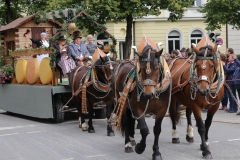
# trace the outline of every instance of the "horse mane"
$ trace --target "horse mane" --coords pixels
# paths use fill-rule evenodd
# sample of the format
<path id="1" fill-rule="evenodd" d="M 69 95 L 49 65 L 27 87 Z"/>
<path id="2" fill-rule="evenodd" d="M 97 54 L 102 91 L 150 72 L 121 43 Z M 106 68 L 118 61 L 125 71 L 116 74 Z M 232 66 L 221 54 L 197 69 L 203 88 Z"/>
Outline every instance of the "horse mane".
<path id="1" fill-rule="evenodd" d="M 207 50 L 208 48 L 207 55 L 205 56 L 210 57 L 212 56 L 212 53 L 213 47 L 209 45 L 207 45 L 205 46 L 200 48 L 200 52 L 199 52 L 198 56 L 204 56 L 206 48 Z"/>

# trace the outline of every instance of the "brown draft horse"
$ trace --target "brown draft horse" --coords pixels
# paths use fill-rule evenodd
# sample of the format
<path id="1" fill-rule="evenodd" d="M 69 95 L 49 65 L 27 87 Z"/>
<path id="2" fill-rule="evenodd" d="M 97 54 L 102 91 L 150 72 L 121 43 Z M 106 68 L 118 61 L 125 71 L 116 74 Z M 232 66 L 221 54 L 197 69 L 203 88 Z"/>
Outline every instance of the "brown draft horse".
<path id="1" fill-rule="evenodd" d="M 208 132 L 214 115 L 218 109 L 219 105 L 224 93 L 224 87 L 222 87 L 224 80 L 224 76 L 222 76 L 222 68 L 220 62 L 216 59 L 217 44 L 214 48 L 211 46 L 207 46 L 200 48 L 200 50 L 193 46 L 194 52 L 196 53 L 193 60 L 187 59 L 177 59 L 170 63 L 170 67 L 172 78 L 172 95 L 170 109 L 170 115 L 172 122 L 172 130 L 173 128 L 172 137 L 172 143 L 180 143 L 176 128 L 176 124 L 178 121 L 179 115 L 177 114 L 177 110 L 176 103 L 179 102 L 187 107 L 186 112 L 187 122 L 188 122 L 186 139 L 189 143 L 193 143 L 193 130 L 191 120 L 191 116 L 192 112 L 193 112 L 198 128 L 198 132 L 202 140 L 201 147 L 203 157 L 207 159 L 212 159 L 211 153 L 207 144 L 208 136 Z M 201 115 L 202 109 L 208 109 L 207 117 L 204 124 Z"/>
<path id="2" fill-rule="evenodd" d="M 163 50 L 157 51 L 152 49 L 151 45 L 146 45 L 140 55 L 139 53 L 139 59 L 137 63 L 139 64 L 139 68 L 131 63 L 124 63 L 120 65 L 115 74 L 115 89 L 116 97 L 119 101 L 120 96 L 125 94 L 124 91 L 124 87 L 128 85 L 127 81 L 133 74 L 133 83 L 136 82 L 136 86 L 126 96 L 126 102 L 123 108 L 121 122 L 121 131 L 124 136 L 125 133 L 125 152 L 129 153 L 133 151 L 132 146 L 135 145 L 134 134 L 135 120 L 137 120 L 139 124 L 140 128 L 140 132 L 142 137 L 141 141 L 135 147 L 136 153 L 141 154 L 144 152 L 146 145 L 146 139 L 149 132 L 148 126 L 145 121 L 145 114 L 150 112 L 156 115 L 154 130 L 155 137 L 153 147 L 153 152 L 152 158 L 155 160 L 161 160 L 161 154 L 159 151 L 158 140 L 159 142 L 159 136 L 161 132 L 161 124 L 167 110 L 169 103 L 169 98 L 171 97 L 170 80 L 167 86 L 163 87 L 162 90 L 157 90 L 157 87 L 160 83 L 160 86 L 165 84 L 161 84 L 163 77 L 163 67 L 159 62 L 159 60 Z M 168 69 L 169 74 L 170 76 L 170 72 Z"/>
<path id="3" fill-rule="evenodd" d="M 70 85 L 73 89 L 73 92 L 76 92 L 80 87 L 83 88 L 83 84 L 88 74 L 90 77 L 88 81 L 89 85 L 86 88 L 86 97 L 87 107 L 89 114 L 88 113 L 89 120 L 87 125 L 85 121 L 85 114 L 82 113 L 82 91 L 77 95 L 74 98 L 78 112 L 80 118 L 82 119 L 79 118 L 80 123 L 79 127 L 84 131 L 88 130 L 89 133 L 95 133 L 95 131 L 92 123 L 93 113 L 93 104 L 102 101 L 106 103 L 107 114 L 106 112 L 107 119 L 109 119 L 114 105 L 113 103 L 114 101 L 114 93 L 112 87 L 111 87 L 113 68 L 116 64 L 115 63 L 111 58 L 107 57 L 108 56 L 102 57 L 100 55 L 100 59 L 99 59 L 93 64 L 91 68 L 85 66 L 81 66 L 77 67 L 71 72 L 69 80 L 70 81 Z M 113 136 L 115 135 L 110 122 L 108 120 L 107 131 L 107 135 L 109 136 Z M 105 90 L 101 88 L 101 86 L 105 87 Z M 75 78 L 74 79 L 74 74 L 75 74 Z M 81 67 L 80 69 L 78 68 Z"/>

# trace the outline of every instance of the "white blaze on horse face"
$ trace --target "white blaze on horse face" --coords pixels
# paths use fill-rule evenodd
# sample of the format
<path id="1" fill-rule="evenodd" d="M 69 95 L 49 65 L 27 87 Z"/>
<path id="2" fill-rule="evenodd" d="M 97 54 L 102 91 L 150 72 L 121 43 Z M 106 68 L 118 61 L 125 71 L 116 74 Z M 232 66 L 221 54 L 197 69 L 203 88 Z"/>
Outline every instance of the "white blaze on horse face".
<path id="1" fill-rule="evenodd" d="M 172 138 L 179 138 L 177 130 L 172 130 Z"/>
<path id="2" fill-rule="evenodd" d="M 187 130 L 187 135 L 191 138 L 193 138 L 194 134 L 193 136 L 193 127 L 190 125 L 188 125 Z"/>

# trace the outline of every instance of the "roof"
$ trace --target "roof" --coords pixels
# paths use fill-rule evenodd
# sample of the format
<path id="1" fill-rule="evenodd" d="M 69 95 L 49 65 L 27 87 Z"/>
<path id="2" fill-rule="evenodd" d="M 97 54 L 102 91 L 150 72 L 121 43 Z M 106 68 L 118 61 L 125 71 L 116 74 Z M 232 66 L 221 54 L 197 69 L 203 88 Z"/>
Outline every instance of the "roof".
<path id="1" fill-rule="evenodd" d="M 5 26 L 0 28 L 0 32 L 3 31 L 11 29 L 16 28 L 29 21 L 33 18 L 35 18 L 33 17 L 37 14 L 35 14 L 21 18 L 19 18 L 6 25 Z M 60 23 L 53 20 L 50 20 L 50 21 L 59 25 L 60 26 L 62 26 L 62 24 L 60 24 Z"/>

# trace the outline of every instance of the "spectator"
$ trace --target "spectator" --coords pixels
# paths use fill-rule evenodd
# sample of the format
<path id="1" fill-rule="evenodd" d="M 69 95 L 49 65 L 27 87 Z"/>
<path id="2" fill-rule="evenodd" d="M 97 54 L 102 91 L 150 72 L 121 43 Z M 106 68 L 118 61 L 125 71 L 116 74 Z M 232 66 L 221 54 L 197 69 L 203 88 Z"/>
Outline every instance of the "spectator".
<path id="1" fill-rule="evenodd" d="M 187 57 L 186 50 L 184 47 L 180 50 L 181 56 L 182 58 L 186 58 Z"/>
<path id="2" fill-rule="evenodd" d="M 177 50 L 173 50 L 171 53 L 171 57 L 172 59 L 180 57 L 179 56 L 179 52 Z"/>
<path id="3" fill-rule="evenodd" d="M 167 63 L 171 60 L 170 54 L 169 53 L 165 53 L 164 56 L 165 59 Z"/>
<path id="4" fill-rule="evenodd" d="M 222 106 L 219 110 L 226 110 L 227 109 L 228 99 L 228 94 L 227 89 L 224 85 L 224 94 L 223 98 L 221 102 Z M 227 58 L 226 54 L 221 53 L 220 56 L 220 58 L 221 62 L 225 64 L 227 60 Z"/>
<path id="5" fill-rule="evenodd" d="M 228 59 L 229 62 L 226 66 L 223 62 L 223 67 L 226 74 L 226 77 L 227 83 L 229 86 L 231 90 L 231 91 L 235 97 L 236 99 L 236 90 L 234 86 L 234 82 L 230 80 L 234 79 L 233 78 L 233 75 L 236 69 L 237 69 L 237 65 L 234 60 L 232 54 L 229 54 L 229 58 Z M 236 113 L 238 111 L 238 107 L 236 103 L 228 90 L 227 90 L 230 103 L 230 105 L 229 109 L 226 110 L 226 112 L 231 113 Z M 228 47 L 228 52 L 230 52 L 229 49 Z"/>
<path id="6" fill-rule="evenodd" d="M 239 99 L 240 101 L 240 84 L 239 75 L 234 77 L 237 77 L 238 81 L 237 79 L 234 85 L 237 90 Z M 237 58 L 237 57 L 235 53 L 233 53 L 233 58 L 238 67 L 239 67 L 240 67 L 240 62 Z M 238 112 L 237 115 L 240 115 L 240 112 Z M 240 68 L 237 68 L 239 69 L 240 69 Z M 239 72 L 237 73 L 239 74 Z M 236 72 L 235 74 L 237 74 Z"/>

